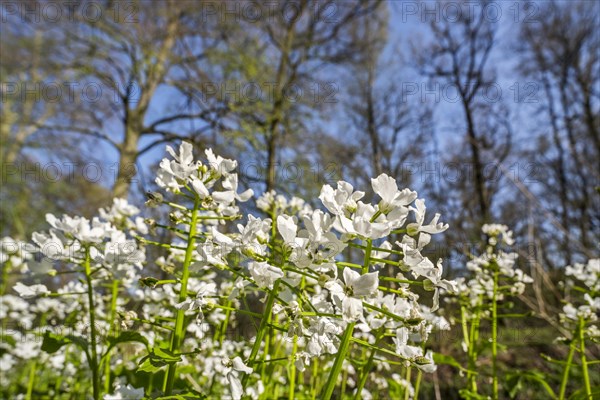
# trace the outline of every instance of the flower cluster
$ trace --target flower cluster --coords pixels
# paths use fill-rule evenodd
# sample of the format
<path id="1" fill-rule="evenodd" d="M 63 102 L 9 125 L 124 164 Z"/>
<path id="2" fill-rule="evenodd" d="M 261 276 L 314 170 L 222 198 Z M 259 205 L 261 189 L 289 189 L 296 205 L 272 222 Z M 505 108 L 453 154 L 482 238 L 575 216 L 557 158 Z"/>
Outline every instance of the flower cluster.
<path id="1" fill-rule="evenodd" d="M 572 331 L 575 331 L 578 324 L 581 323 L 586 327 L 584 333 L 587 337 L 600 339 L 600 330 L 597 325 L 600 308 L 600 259 L 590 259 L 586 264 L 578 263 L 573 266 L 567 266 L 565 269 L 565 274 L 568 278 L 566 286 L 570 289 L 574 289 L 583 295 L 580 301 L 570 300 L 563 306 L 562 313 L 559 315 L 561 323 Z"/>
<path id="2" fill-rule="evenodd" d="M 266 307 L 262 317 L 286 333 L 283 337 L 269 336 L 270 340 L 284 347 L 297 369 L 302 371 L 316 359 L 339 353 L 344 344 L 340 336 L 349 331 L 365 339 L 364 343 L 376 344 L 410 365 L 429 372 L 435 370 L 431 353 L 425 353 L 422 345 L 432 327 L 422 311 L 418 295 L 410 289 L 415 285 L 425 286 L 434 291 L 434 311 L 437 307 L 439 287 L 452 291 L 453 283 L 442 278 L 441 261 L 434 265 L 421 251 L 431 240 L 431 235 L 447 230 L 447 225 L 440 223 L 437 213 L 429 223 L 425 222 L 426 207 L 423 199 L 417 199 L 417 193 L 407 189 L 400 190 L 393 178 L 383 174 L 372 180 L 372 190 L 381 199 L 373 204 L 362 202 L 365 192 L 355 191 L 350 182 L 337 182 L 337 190 L 325 184 L 319 197 L 327 211 L 312 208 L 299 198 L 288 199 L 273 192 L 266 193 L 257 200 L 256 207 L 268 214 L 267 219 L 248 215 L 247 222 L 237 224 L 233 232 L 226 232 L 217 225 L 193 230 L 205 232 L 191 253 L 193 271 L 225 270 L 230 272 L 232 284 L 217 286 L 213 281 L 201 283 L 193 297 L 187 297 L 175 306 L 180 310 L 194 313 L 198 322 L 203 322 L 206 316 L 230 307 L 241 308 L 247 298 L 257 294 Z M 214 175 L 193 158 L 184 143 L 178 154 L 169 149 L 175 160 L 163 160 L 157 183 L 170 191 L 202 199 L 200 212 L 205 213 L 215 203 L 204 199 L 223 197 L 204 190 Z M 254 372 L 249 380 L 254 381 L 264 373 L 264 367 L 255 368 L 265 333 L 260 326 L 246 362 Z M 361 262 L 340 261 L 342 255 L 350 249 L 362 253 Z M 235 164 L 224 159 L 225 174 L 230 173 Z M 228 312 L 225 322 L 232 325 L 237 315 Z M 392 234 L 400 236 L 393 246 L 386 238 Z M 381 338 L 394 334 L 394 342 L 385 344 Z M 238 385 L 231 385 L 231 393 L 238 393 Z M 218 301 L 224 292 L 228 292 L 225 301 Z M 238 200 L 246 200 L 246 196 L 233 197 Z M 231 360 L 239 355 L 226 354 Z M 221 217 L 231 214 L 223 211 Z"/>
<path id="3" fill-rule="evenodd" d="M 5 237 L 0 240 L 0 263 L 2 266 L 4 272 L 7 273 L 11 270 L 17 270 L 22 273 L 25 273 L 29 270 L 28 263 L 32 258 L 31 250 L 32 251 L 31 245 L 24 242 L 13 239 L 10 237 Z"/>
<path id="4" fill-rule="evenodd" d="M 87 360 L 91 365 L 93 356 L 99 362 L 99 355 L 108 350 L 105 344 L 90 340 L 91 330 L 115 331 L 114 316 L 109 315 L 125 310 L 127 300 L 118 296 L 120 289 L 132 288 L 138 281 L 145 258 L 145 249 L 134 239 L 134 235 L 145 234 L 149 231 L 139 215 L 140 210 L 121 199 L 115 199 L 110 207 L 99 210 L 98 215 L 90 220 L 80 217 L 46 215 L 46 219 L 51 228 L 46 232 L 37 232 L 32 234 L 33 244 L 19 244 L 18 251 L 14 251 L 16 242 L 3 241 L 3 272 L 7 273 L 12 268 L 19 267 L 22 272 L 18 281 L 11 288 L 18 297 L 8 293 L 0 297 L 2 319 L 4 328 L 11 324 L 2 344 L 2 371 L 10 369 L 17 363 L 29 364 L 32 369 L 47 363 L 53 367 L 44 373 L 63 377 L 51 392 L 56 393 L 82 379 L 87 379 L 78 366 L 81 362 L 81 357 L 74 355 L 67 357 L 64 352 L 57 353 L 53 346 L 73 342 L 85 347 Z M 102 285 L 114 285 L 112 305 L 107 304 Z M 49 283 L 25 283 L 41 276 L 51 277 Z M 86 280 L 63 279 L 81 274 Z M 32 260 L 36 252 L 42 257 L 40 263 Z M 36 265 L 35 271 L 30 271 L 25 262 Z M 87 317 L 91 313 L 95 314 L 93 320 Z M 40 341 L 39 335 L 44 336 L 44 341 Z M 32 331 L 36 325 L 41 328 Z"/>
<path id="5" fill-rule="evenodd" d="M 112 277 L 122 281 L 125 285 L 129 286 L 135 281 L 145 259 L 145 253 L 138 243 L 130 234 L 147 234 L 147 228 L 140 216 L 133 220 L 129 218 L 139 213 L 139 209 L 129 204 L 124 199 L 115 199 L 113 205 L 108 209 L 99 210 L 99 216 L 89 220 L 83 217 L 63 215 L 60 219 L 51 214 L 46 214 L 46 219 L 51 228 L 48 232 L 37 232 L 32 235 L 32 239 L 37 246 L 37 250 L 50 260 L 77 264 L 81 264 L 88 255 L 92 262 L 99 267 L 98 276 Z M 125 231 L 116 226 L 121 224 Z"/>
<path id="6" fill-rule="evenodd" d="M 235 205 L 236 200 L 243 202 L 248 200 L 253 194 L 252 188 L 238 194 L 238 175 L 232 172 L 237 168 L 237 161 L 225 159 L 220 156 L 216 156 L 210 148 L 205 151 L 207 159 L 206 164 L 194 159 L 192 152 L 193 146 L 187 142 L 183 142 L 180 147 L 178 155 L 169 145 L 166 151 L 174 158 L 170 160 L 165 157 L 160 163 L 156 181 L 157 185 L 172 193 L 181 193 L 182 189 L 186 189 L 200 200 L 204 208 L 218 214 L 231 216 L 238 214 L 238 209 Z M 220 184 L 219 190 L 214 190 L 216 184 Z"/>
<path id="7" fill-rule="evenodd" d="M 136 207 L 119 198 L 92 218 L 46 215 L 50 231 L 33 234 L 34 250 L 50 261 L 49 282 L 17 282 L 12 289 L 20 296 L 2 295 L 2 317 L 19 319 L 30 327 L 37 322 L 54 324 L 67 320 L 78 326 L 72 331 L 47 330 L 42 343 L 7 346 L 2 361 L 5 366 L 42 356 L 66 377 L 51 392 L 61 391 L 61 385 L 91 382 L 93 399 L 142 398 L 148 396 L 223 396 L 235 399 L 272 394 L 297 393 L 299 397 L 330 398 L 341 380 L 343 390 L 368 399 L 372 390 L 418 394 L 408 378 L 402 385 L 393 383 L 395 366 L 431 373 L 436 367 L 426 341 L 433 329 L 449 329 L 446 321 L 436 314 L 440 290 L 453 291 L 456 283 L 443 278 L 442 261 L 431 262 L 423 253 L 433 236 L 447 229 L 438 215 L 426 219 L 425 202 L 409 189 L 400 189 L 393 177 L 383 174 L 370 181 L 374 202 L 364 200 L 372 195 L 356 190 L 349 182 L 339 181 L 335 189 L 326 184 L 319 193 L 323 208 L 313 208 L 300 198 L 289 199 L 273 191 L 261 195 L 251 207 L 265 214 L 241 216 L 239 204 L 252 198 L 252 189 L 240 190 L 236 161 L 225 159 L 206 149 L 204 161 L 195 160 L 191 144 L 183 142 L 177 151 L 167 146 L 170 157 L 161 160 L 156 179 L 158 191 L 148 193 L 147 207 L 158 208 L 155 219 L 142 219 Z M 30 258 L 29 252 L 8 251 L 2 244 L 2 261 L 18 266 Z M 126 378 L 135 372 L 148 374 L 150 381 L 133 384 Z M 328 374 L 327 380 L 308 379 L 308 368 Z M 58 350 L 68 345 L 79 349 L 68 353 Z M 114 352 L 116 346 L 126 346 L 127 351 Z M 91 378 L 86 370 L 75 366 L 87 363 Z M 62 279 L 77 274 L 84 279 Z M 362 366 L 349 361 L 363 358 Z M 423 300 L 423 288 L 432 298 Z M 29 360 L 31 369 L 40 366 Z"/>
<path id="8" fill-rule="evenodd" d="M 527 284 L 533 282 L 532 278 L 525 274 L 517 265 L 517 254 L 513 252 L 506 252 L 501 248 L 512 246 L 514 242 L 511 232 L 506 225 L 494 224 L 487 224 L 482 226 L 482 232 L 486 239 L 484 253 L 478 256 L 473 255 L 471 260 L 467 262 L 466 269 L 472 274 L 468 279 L 462 278 L 457 280 L 457 291 L 447 301 L 459 303 L 460 309 L 460 322 L 463 334 L 462 347 L 468 358 L 468 368 L 462 371 L 467 371 L 467 387 L 461 390 L 462 398 L 478 398 L 482 397 L 477 384 L 478 376 L 484 374 L 475 371 L 478 361 L 478 356 L 491 345 L 492 370 L 490 375 L 492 391 L 496 397 L 498 390 L 499 382 L 497 361 L 498 347 L 498 322 L 501 318 L 498 312 L 513 305 L 504 301 L 508 297 L 513 297 L 523 293 Z M 487 320 L 490 324 L 491 336 L 488 340 L 481 340 L 480 323 Z M 516 313 L 512 317 L 519 317 Z"/>
<path id="9" fill-rule="evenodd" d="M 513 252 L 505 252 L 500 247 L 504 245 L 509 246 L 514 244 L 511 232 L 506 225 L 492 224 L 482 226 L 482 231 L 487 237 L 487 243 L 484 254 L 472 258 L 466 265 L 467 269 L 472 272 L 472 278 L 468 280 L 459 279 L 457 292 L 464 301 L 468 302 L 470 309 L 478 308 L 490 301 L 494 295 L 494 274 L 498 275 L 497 279 L 502 282 L 502 287 L 495 292 L 496 300 L 500 301 L 504 299 L 506 295 L 515 296 L 523 293 L 527 284 L 533 282 L 532 278 L 523 272 L 517 265 L 518 254 Z"/>

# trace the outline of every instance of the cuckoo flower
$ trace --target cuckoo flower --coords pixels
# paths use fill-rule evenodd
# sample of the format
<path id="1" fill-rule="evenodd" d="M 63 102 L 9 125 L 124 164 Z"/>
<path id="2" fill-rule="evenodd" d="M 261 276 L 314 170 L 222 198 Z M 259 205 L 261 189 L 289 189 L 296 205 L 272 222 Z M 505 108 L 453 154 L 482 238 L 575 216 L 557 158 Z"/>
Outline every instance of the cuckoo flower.
<path id="1" fill-rule="evenodd" d="M 380 212 L 387 214 L 397 208 L 407 206 L 417 198 L 417 193 L 408 189 L 399 190 L 395 179 L 385 174 L 381 174 L 376 178 L 371 180 L 371 182 L 373 189 L 381 198 L 379 205 Z"/>
<path id="2" fill-rule="evenodd" d="M 345 321 L 356 321 L 363 316 L 363 310 L 362 297 L 366 296 L 370 296 L 376 293 L 379 281 L 378 278 L 378 272 L 368 273 L 361 275 L 357 272 L 347 267 L 343 271 L 343 275 L 344 281 L 338 280 L 327 282 L 325 286 L 331 293 L 332 298 L 334 302 L 342 311 L 342 316 Z"/>
<path id="3" fill-rule="evenodd" d="M 350 183 L 343 181 L 339 181 L 335 190 L 329 185 L 325 185 L 323 186 L 319 197 L 324 205 L 332 214 L 340 216 L 341 215 L 348 215 L 356 211 L 357 205 L 357 201 L 364 197 L 365 192 L 358 191 L 354 192 L 353 187 Z"/>

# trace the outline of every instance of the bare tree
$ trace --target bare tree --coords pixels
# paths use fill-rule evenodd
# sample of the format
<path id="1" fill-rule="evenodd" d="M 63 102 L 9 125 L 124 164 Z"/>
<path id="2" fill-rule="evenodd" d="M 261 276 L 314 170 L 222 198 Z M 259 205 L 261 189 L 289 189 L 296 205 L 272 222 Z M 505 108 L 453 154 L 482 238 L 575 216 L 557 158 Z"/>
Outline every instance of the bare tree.
<path id="1" fill-rule="evenodd" d="M 190 50 L 189 42 L 197 44 L 202 41 L 203 30 L 198 28 L 197 20 L 199 11 L 191 2 L 181 2 L 166 0 L 154 2 L 152 7 L 135 7 L 126 16 L 116 17 L 113 11 L 115 3 L 108 1 L 103 3 L 102 17 L 97 20 L 82 17 L 82 13 L 74 12 L 76 20 L 48 26 L 47 34 L 59 37 L 65 45 L 61 50 L 58 66 L 63 70 L 62 79 L 71 79 L 83 86 L 99 87 L 100 95 L 96 98 L 79 96 L 63 105 L 64 119 L 46 124 L 42 127 L 49 132 L 78 134 L 103 140 L 111 145 L 118 154 L 118 171 L 113 188 L 113 196 L 122 197 L 127 196 L 131 182 L 136 173 L 136 160 L 159 143 L 185 138 L 192 138 L 207 130 L 210 112 L 194 106 L 178 88 L 182 86 L 185 78 L 180 70 L 187 64 L 198 62 L 202 57 L 202 46 L 195 47 L 196 54 Z"/>
<path id="2" fill-rule="evenodd" d="M 495 69 L 489 65 L 490 54 L 495 43 L 496 24 L 485 16 L 484 11 L 486 1 L 475 10 L 460 13 L 456 20 L 441 18 L 434 20 L 430 23 L 430 31 L 434 38 L 424 45 L 415 46 L 414 54 L 417 60 L 418 69 L 434 83 L 456 90 L 463 116 L 464 140 L 472 174 L 465 174 L 466 180 L 452 185 L 461 184 L 462 200 L 461 208 L 468 213 L 473 228 L 473 232 L 477 232 L 480 225 L 490 221 L 492 216 L 492 202 L 496 183 L 486 177 L 485 165 L 491 162 L 500 163 L 508 156 L 511 146 L 510 136 L 511 131 L 502 104 L 489 99 L 485 95 L 487 90 L 494 85 L 496 78 Z M 464 161 L 464 155 L 460 154 L 458 161 Z M 463 2 L 463 10 L 468 9 L 468 4 Z M 467 222 L 461 218 L 463 225 Z"/>
<path id="3" fill-rule="evenodd" d="M 575 255 L 584 253 L 589 258 L 600 235 L 600 213 L 598 209 L 598 196 L 594 189 L 600 184 L 600 115 L 598 83 L 600 79 L 600 40 L 597 34 L 597 21 L 600 16 L 600 9 L 597 4 L 582 1 L 568 4 L 555 2 L 549 2 L 542 7 L 534 23 L 523 24 L 520 34 L 521 40 L 519 50 L 524 58 L 519 71 L 525 76 L 539 82 L 541 98 L 541 111 L 547 123 L 540 125 L 539 148 L 545 150 L 536 154 L 536 159 L 549 173 L 538 194 L 545 207 L 558 216 L 559 228 L 547 233 L 546 248 L 564 263 L 571 264 Z M 554 250 L 551 246 L 557 242 L 561 243 Z"/>
<path id="4" fill-rule="evenodd" d="M 334 69 L 355 59 L 361 50 L 361 39 L 351 35 L 354 24 L 370 15 L 380 4 L 372 2 L 346 1 L 283 1 L 275 4 L 250 2 L 260 10 L 258 19 L 228 18 L 208 22 L 215 26 L 223 45 L 208 52 L 205 66 L 193 65 L 188 70 L 189 76 L 194 83 L 189 89 L 202 104 L 219 104 L 227 110 L 218 129 L 238 151 L 247 154 L 246 158 L 265 168 L 257 179 L 263 181 L 267 191 L 276 188 L 279 158 L 284 154 L 287 160 L 293 159 L 289 153 L 300 154 L 293 149 L 312 128 L 319 113 L 329 109 L 337 91 L 335 82 L 322 72 L 325 66 Z M 211 65 L 217 60 L 220 64 L 218 71 L 212 71 Z M 207 95 L 207 85 L 217 89 L 211 96 Z"/>
<path id="5" fill-rule="evenodd" d="M 428 104 L 422 103 L 418 98 L 414 103 L 404 91 L 399 79 L 401 65 L 396 52 L 389 56 L 382 55 L 388 42 L 387 33 L 388 16 L 386 10 L 382 8 L 375 18 L 371 18 L 363 23 L 360 29 L 356 29 L 356 34 L 362 36 L 368 44 L 362 59 L 355 62 L 350 69 L 351 76 L 349 80 L 347 97 L 344 106 L 348 121 L 343 137 L 346 142 L 354 140 L 360 156 L 351 158 L 362 166 L 354 179 L 361 178 L 368 184 L 368 177 L 386 173 L 401 180 L 408 186 L 412 177 L 405 173 L 404 168 L 409 161 L 417 162 L 424 156 L 426 132 L 423 128 L 431 118 L 431 110 Z"/>

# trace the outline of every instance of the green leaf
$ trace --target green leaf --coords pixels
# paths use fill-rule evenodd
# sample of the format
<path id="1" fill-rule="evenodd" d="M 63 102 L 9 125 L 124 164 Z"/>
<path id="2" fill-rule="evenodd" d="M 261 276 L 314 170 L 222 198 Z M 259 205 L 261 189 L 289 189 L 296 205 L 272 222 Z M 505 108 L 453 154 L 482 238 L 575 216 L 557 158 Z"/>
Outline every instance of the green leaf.
<path id="1" fill-rule="evenodd" d="M 170 364 L 182 361 L 180 355 L 176 355 L 167 349 L 159 348 L 158 347 L 151 349 L 150 354 L 149 354 L 141 359 L 139 364 L 138 371 L 149 372 L 154 373 L 169 364 Z"/>
<path id="2" fill-rule="evenodd" d="M 69 344 L 74 344 L 78 346 L 87 353 L 89 346 L 87 340 L 81 337 L 70 335 L 64 336 L 55 334 L 51 332 L 46 331 L 44 335 L 43 344 L 42 342 L 41 350 L 47 353 L 51 354 L 56 352 L 62 347 Z"/>
<path id="3" fill-rule="evenodd" d="M 161 348 L 154 348 L 153 351 L 154 355 L 168 363 L 178 362 L 181 361 L 181 357 L 171 352 L 170 350 Z"/>
<path id="4" fill-rule="evenodd" d="M 507 374 L 506 378 L 508 385 L 510 388 L 509 393 L 512 399 L 516 397 L 516 396 L 523 387 L 523 382 L 526 381 L 537 383 L 544 388 L 549 395 L 551 399 L 556 399 L 557 397 L 550 385 L 546 382 L 544 374 L 534 371 L 518 371 Z"/>
<path id="5" fill-rule="evenodd" d="M 140 284 L 143 286 L 151 288 L 155 288 L 157 283 L 159 282 L 159 280 L 155 278 L 151 277 L 145 277 L 147 278 L 143 278 L 139 279 Z"/>
<path id="6" fill-rule="evenodd" d="M 569 398 L 569 400 L 584 400 L 590 398 L 586 396 L 585 388 L 581 388 L 572 394 Z M 600 386 L 593 386 L 591 389 L 592 399 L 598 398 L 600 394 Z"/>
<path id="7" fill-rule="evenodd" d="M 107 349 L 102 357 L 106 356 L 112 348 L 121 343 L 132 342 L 136 342 L 141 343 L 148 347 L 148 342 L 146 338 L 138 332 L 132 331 L 123 331 L 118 336 L 114 337 L 108 337 L 109 344 Z"/>
<path id="8" fill-rule="evenodd" d="M 462 389 L 458 392 L 462 398 L 466 400 L 489 400 L 489 397 L 484 395 L 474 393 L 467 389 Z"/>
<path id="9" fill-rule="evenodd" d="M 139 366 L 137 370 L 139 372 L 145 372 L 154 373 L 158 372 L 161 368 L 168 364 L 165 363 L 157 362 L 153 360 L 150 356 L 147 356 L 141 359 L 140 362 Z"/>
<path id="10" fill-rule="evenodd" d="M 446 355 L 434 352 L 433 355 L 433 359 L 436 364 L 447 365 L 453 366 L 460 369 L 464 369 L 463 368 L 459 362 L 453 357 L 449 355 Z"/>
<path id="11" fill-rule="evenodd" d="M 47 353 L 52 354 L 58 351 L 62 347 L 67 344 L 72 343 L 66 338 L 49 332 L 45 332 L 42 345 L 41 350 Z"/>
<path id="12" fill-rule="evenodd" d="M 449 355 L 446 355 L 434 352 L 433 355 L 433 359 L 435 364 L 445 365 L 449 365 L 455 367 L 464 372 L 470 372 L 476 375 L 479 374 L 475 371 L 470 371 L 466 368 L 465 368 L 453 357 Z"/>
<path id="13" fill-rule="evenodd" d="M 154 400 L 206 400 L 208 397 L 205 395 L 193 392 L 189 392 L 185 393 L 179 394 L 174 395 L 164 396 L 154 398 Z"/>
<path id="14" fill-rule="evenodd" d="M 12 347 L 16 346 L 16 340 L 14 337 L 7 335 L 1 335 L 0 338 L 0 343 L 6 343 L 10 345 Z"/>

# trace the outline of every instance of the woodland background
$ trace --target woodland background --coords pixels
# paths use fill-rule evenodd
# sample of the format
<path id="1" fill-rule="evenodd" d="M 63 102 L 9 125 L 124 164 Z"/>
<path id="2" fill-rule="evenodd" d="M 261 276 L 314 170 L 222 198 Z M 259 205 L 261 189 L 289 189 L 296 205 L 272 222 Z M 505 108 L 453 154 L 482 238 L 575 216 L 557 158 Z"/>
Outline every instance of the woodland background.
<path id="1" fill-rule="evenodd" d="M 554 318 L 560 308 L 562 267 L 600 255 L 600 3 L 592 1 L 479 2 L 359 1 L 96 1 L 66 2 L 1 1 L 0 48 L 2 189 L 0 195 L 0 234 L 26 240 L 33 231 L 45 228 L 44 213 L 91 215 L 117 195 L 140 205 L 154 185 L 152 176 L 166 144 L 189 140 L 200 150 L 211 146 L 217 154 L 240 160 L 239 170 L 243 185 L 259 192 L 271 190 L 314 200 L 323 184 L 345 179 L 359 188 L 368 186 L 370 178 L 384 172 L 396 178 L 400 185 L 417 190 L 450 226 L 431 256 L 444 258 L 449 277 L 464 274 L 464 262 L 480 244 L 480 226 L 487 222 L 501 222 L 514 230 L 522 268 L 536 280 L 515 306 L 531 314 L 503 328 L 504 342 L 523 347 L 523 352 L 507 354 L 500 361 L 512 368 L 552 368 L 538 356 L 541 352 L 562 359 L 566 351 L 551 342 L 563 329 Z M 443 367 L 427 382 L 440 390 L 452 385 L 454 370 Z M 436 341 L 440 351 L 460 354 L 460 335 L 447 334 Z"/>

